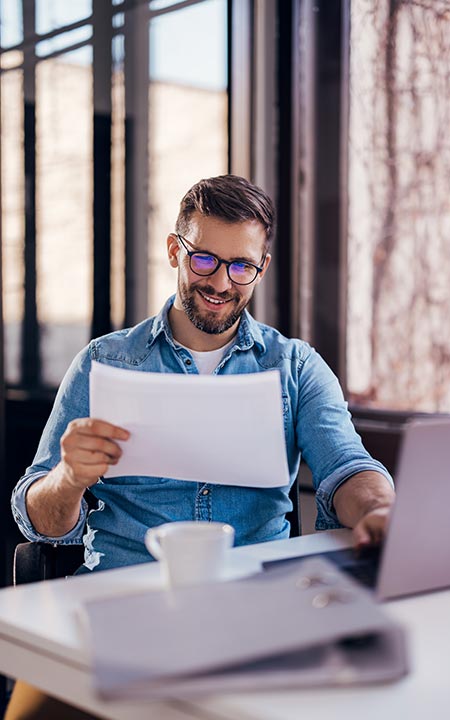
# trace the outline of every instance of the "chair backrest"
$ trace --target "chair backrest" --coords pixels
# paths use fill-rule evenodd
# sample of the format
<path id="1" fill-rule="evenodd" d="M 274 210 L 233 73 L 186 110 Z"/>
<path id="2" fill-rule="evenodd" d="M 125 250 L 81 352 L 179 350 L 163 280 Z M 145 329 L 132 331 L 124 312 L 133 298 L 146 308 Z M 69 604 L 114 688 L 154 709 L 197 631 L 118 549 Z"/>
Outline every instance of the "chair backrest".
<path id="1" fill-rule="evenodd" d="M 17 545 L 15 549 L 13 563 L 13 584 L 16 585 L 50 579 L 54 579 L 71 575 L 84 563 L 84 544 L 64 544 L 40 542 L 25 542 Z M 89 509 L 97 509 L 98 501 L 88 488 L 83 495 Z"/>
<path id="2" fill-rule="evenodd" d="M 84 556 L 84 545 L 59 545 L 41 542 L 25 542 L 17 545 L 15 549 L 13 565 L 13 581 L 14 585 L 22 584 L 72 575 L 83 562 Z"/>

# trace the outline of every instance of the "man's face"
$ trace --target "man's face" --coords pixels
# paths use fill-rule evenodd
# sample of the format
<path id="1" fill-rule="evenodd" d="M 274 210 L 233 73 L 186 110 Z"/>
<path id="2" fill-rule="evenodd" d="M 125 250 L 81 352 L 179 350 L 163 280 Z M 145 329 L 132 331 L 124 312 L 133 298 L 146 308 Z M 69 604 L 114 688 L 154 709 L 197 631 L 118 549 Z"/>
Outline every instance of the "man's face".
<path id="1" fill-rule="evenodd" d="M 250 285 L 239 285 L 230 281 L 226 267 L 223 263 L 214 274 L 207 276 L 200 276 L 193 273 L 189 266 L 189 258 L 184 248 L 179 245 L 175 236 L 169 237 L 169 257 L 173 266 L 172 258 L 176 259 L 178 270 L 177 300 L 179 300 L 187 316 L 196 328 L 208 334 L 222 334 L 237 324 L 243 311 L 248 304 L 257 285 L 264 275 L 270 261 L 269 254 L 264 260 L 265 232 L 263 227 L 258 221 L 247 221 L 240 223 L 226 223 L 218 219 L 195 213 L 191 219 L 188 232 L 183 236 L 188 242 L 188 250 L 212 254 L 221 259 L 229 261 L 246 261 L 264 269 Z"/>

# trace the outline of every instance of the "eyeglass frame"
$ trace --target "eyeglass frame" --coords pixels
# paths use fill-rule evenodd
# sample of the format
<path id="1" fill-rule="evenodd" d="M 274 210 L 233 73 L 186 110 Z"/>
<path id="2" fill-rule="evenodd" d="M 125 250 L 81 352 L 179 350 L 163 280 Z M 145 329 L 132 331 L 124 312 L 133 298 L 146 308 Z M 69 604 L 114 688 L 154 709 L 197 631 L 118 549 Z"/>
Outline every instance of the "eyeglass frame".
<path id="1" fill-rule="evenodd" d="M 221 258 L 211 252 L 206 252 L 199 250 L 193 250 L 191 251 L 187 248 L 185 243 L 188 243 L 192 247 L 194 247 L 189 241 L 178 233 L 174 233 L 181 244 L 186 253 L 189 258 L 189 268 L 194 274 L 200 277 L 210 277 L 216 273 L 222 265 L 226 265 L 227 275 L 230 281 L 234 284 L 243 286 L 247 286 L 253 283 L 264 269 L 264 263 L 267 256 L 267 252 L 263 255 L 261 267 L 253 263 L 246 260 L 234 260 L 228 261 Z M 247 265 L 255 269 L 256 273 L 254 278 L 250 281 L 245 283 L 238 282 L 232 279 L 230 275 L 230 266 L 236 263 L 239 263 Z M 199 273 L 194 270 L 192 266 L 192 257 L 195 255 L 206 255 L 214 258 L 217 262 L 216 267 L 208 274 Z"/>

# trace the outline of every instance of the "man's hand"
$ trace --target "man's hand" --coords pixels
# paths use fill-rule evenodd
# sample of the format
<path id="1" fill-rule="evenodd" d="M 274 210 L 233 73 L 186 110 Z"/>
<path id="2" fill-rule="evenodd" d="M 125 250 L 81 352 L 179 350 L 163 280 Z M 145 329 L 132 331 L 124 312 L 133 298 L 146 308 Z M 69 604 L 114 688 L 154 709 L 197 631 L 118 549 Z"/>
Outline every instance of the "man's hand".
<path id="1" fill-rule="evenodd" d="M 335 492 L 333 502 L 339 521 L 345 526 L 353 529 L 353 543 L 355 547 L 360 549 L 365 546 L 379 544 L 384 538 L 387 528 L 389 515 L 395 499 L 395 492 L 388 480 L 378 472 L 370 471 L 365 471 L 348 478 Z"/>
<path id="2" fill-rule="evenodd" d="M 97 482 L 98 478 L 106 472 L 110 465 L 115 465 L 123 452 L 116 441 L 129 439 L 129 431 L 107 422 L 90 418 L 82 418 L 70 422 L 60 441 L 61 449 L 61 460 L 51 472 L 30 485 L 26 497 L 27 512 L 30 520 L 37 532 L 50 537 L 58 537 L 67 533 L 76 526 L 80 516 L 81 502 L 85 489 Z"/>
<path id="3" fill-rule="evenodd" d="M 380 544 L 385 536 L 392 506 L 386 506 L 384 507 L 379 507 L 366 513 L 353 528 L 353 544 L 356 549 L 361 549 L 370 546 Z"/>
<path id="4" fill-rule="evenodd" d="M 61 439 L 61 462 L 63 473 L 66 478 L 66 482 L 75 488 L 83 490 L 95 483 L 99 477 L 105 474 L 110 466 L 117 463 L 122 453 L 121 449 L 115 440 L 120 440 L 124 441 L 128 439 L 129 435 L 128 431 L 105 421 L 89 418 L 83 418 L 71 421 Z"/>

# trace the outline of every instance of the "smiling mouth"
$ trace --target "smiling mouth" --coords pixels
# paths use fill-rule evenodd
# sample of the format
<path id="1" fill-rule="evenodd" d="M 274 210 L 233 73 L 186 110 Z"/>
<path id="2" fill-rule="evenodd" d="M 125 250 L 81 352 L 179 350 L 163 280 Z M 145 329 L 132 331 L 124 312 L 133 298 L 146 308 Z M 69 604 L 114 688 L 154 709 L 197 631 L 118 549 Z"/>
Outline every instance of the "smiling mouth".
<path id="1" fill-rule="evenodd" d="M 228 299 L 226 300 L 210 296 L 198 289 L 198 292 L 202 299 L 207 302 L 207 303 L 215 306 L 218 307 L 222 306 L 231 301 Z"/>

